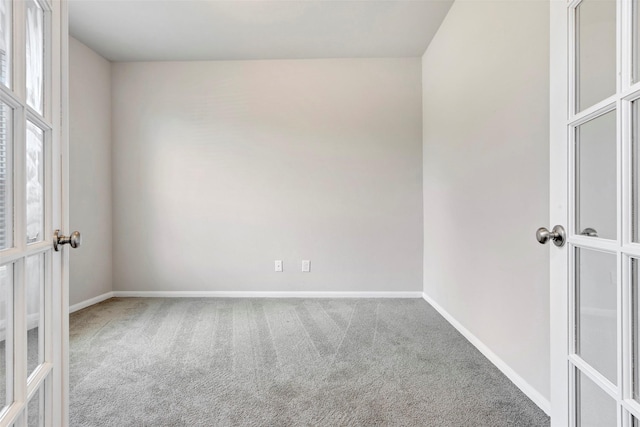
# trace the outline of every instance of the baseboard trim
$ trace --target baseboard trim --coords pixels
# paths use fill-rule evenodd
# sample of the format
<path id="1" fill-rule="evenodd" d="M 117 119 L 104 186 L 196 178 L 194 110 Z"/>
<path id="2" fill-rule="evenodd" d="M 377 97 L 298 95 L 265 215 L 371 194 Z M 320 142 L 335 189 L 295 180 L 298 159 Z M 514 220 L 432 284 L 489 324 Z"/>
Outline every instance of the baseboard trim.
<path id="1" fill-rule="evenodd" d="M 112 291 L 73 305 L 68 308 L 70 314 L 93 305 L 114 297 L 127 297 L 132 298 L 136 297 L 159 298 L 400 298 L 404 299 L 409 298 L 422 298 L 423 294 L 420 292 L 253 292 L 231 291 Z"/>
<path id="2" fill-rule="evenodd" d="M 287 292 L 254 292 L 232 291 L 113 291 L 113 297 L 138 297 L 161 298 L 268 298 L 422 298 L 422 292 L 305 292 L 301 291 Z"/>
<path id="3" fill-rule="evenodd" d="M 73 305 L 69 307 L 69 313 L 73 313 L 80 310 L 114 297 L 114 292 L 108 292 L 106 293 Z"/>
<path id="4" fill-rule="evenodd" d="M 541 394 L 519 375 L 505 362 L 485 345 L 485 344 L 461 324 L 450 314 L 430 297 L 425 293 L 423 293 L 424 300 L 432 306 L 437 311 L 491 362 L 526 395 L 550 417 L 551 407 L 550 401 Z"/>

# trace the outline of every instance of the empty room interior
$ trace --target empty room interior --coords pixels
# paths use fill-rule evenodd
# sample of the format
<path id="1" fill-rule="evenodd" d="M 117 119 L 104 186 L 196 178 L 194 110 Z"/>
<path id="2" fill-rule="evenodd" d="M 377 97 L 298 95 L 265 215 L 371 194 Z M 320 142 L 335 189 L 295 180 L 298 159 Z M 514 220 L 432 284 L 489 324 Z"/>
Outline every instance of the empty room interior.
<path id="1" fill-rule="evenodd" d="M 82 246 L 69 252 L 70 358 L 70 425 L 85 426 L 293 426 L 297 425 L 508 426 L 547 426 L 551 407 L 549 248 L 536 243 L 535 230 L 550 223 L 550 4 L 545 1 L 101 1 L 69 1 L 69 216 L 71 227 L 82 232 Z"/>

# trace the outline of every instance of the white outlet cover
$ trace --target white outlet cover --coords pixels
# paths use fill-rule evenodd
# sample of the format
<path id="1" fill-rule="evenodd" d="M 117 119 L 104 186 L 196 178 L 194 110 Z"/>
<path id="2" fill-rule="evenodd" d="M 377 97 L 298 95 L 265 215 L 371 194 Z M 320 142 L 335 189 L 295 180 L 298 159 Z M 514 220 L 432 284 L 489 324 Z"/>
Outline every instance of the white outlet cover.
<path id="1" fill-rule="evenodd" d="M 283 261 L 281 260 L 275 260 L 275 271 L 278 272 L 282 272 L 283 270 Z"/>
<path id="2" fill-rule="evenodd" d="M 310 260 L 302 260 L 302 272 L 310 272 Z"/>

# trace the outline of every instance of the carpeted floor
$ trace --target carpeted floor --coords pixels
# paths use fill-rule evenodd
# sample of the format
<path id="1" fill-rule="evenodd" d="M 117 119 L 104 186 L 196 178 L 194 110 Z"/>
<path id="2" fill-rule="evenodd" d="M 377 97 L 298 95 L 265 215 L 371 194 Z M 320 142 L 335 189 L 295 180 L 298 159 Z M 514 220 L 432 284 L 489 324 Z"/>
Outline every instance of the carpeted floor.
<path id="1" fill-rule="evenodd" d="M 72 426 L 463 426 L 549 426 L 549 418 L 422 299 L 177 299 L 115 298 L 70 315 L 70 421 Z"/>

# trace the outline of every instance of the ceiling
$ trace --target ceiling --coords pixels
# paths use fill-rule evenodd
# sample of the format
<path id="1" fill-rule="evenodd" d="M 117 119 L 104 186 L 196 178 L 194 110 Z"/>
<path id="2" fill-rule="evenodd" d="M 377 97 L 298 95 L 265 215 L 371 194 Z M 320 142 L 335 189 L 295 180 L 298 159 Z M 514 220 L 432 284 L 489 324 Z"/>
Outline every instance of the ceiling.
<path id="1" fill-rule="evenodd" d="M 363 0 L 352 1 L 334 0 L 261 1 L 223 0 L 69 0 L 70 34 L 111 61 L 162 61 L 339 58 L 413 57 L 421 56 L 430 42 L 454 0 L 429 0 L 395 1 Z"/>

